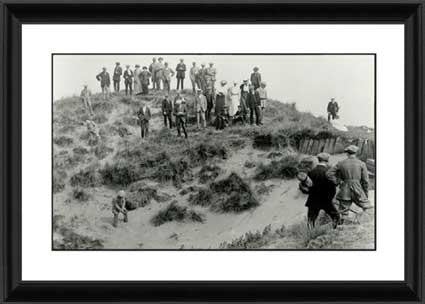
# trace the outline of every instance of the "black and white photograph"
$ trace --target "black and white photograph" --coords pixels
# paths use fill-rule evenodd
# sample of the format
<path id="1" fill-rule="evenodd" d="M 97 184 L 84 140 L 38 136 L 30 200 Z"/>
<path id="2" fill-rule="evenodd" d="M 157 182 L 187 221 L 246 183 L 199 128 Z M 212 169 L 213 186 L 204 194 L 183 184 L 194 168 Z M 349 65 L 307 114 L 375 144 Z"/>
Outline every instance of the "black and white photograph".
<path id="1" fill-rule="evenodd" d="M 52 60 L 52 250 L 376 250 L 375 172 L 376 154 L 376 55 L 372 53 L 304 54 L 202 54 L 176 53 L 140 54 L 54 53 Z"/>

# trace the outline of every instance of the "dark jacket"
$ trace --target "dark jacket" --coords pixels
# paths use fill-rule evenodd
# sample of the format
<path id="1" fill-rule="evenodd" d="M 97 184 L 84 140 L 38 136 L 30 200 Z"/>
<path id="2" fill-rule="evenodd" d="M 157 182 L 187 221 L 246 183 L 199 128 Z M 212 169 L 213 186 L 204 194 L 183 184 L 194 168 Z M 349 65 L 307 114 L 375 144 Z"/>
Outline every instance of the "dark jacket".
<path id="1" fill-rule="evenodd" d="M 114 80 L 119 81 L 121 78 L 122 73 L 122 69 L 121 66 L 116 66 L 114 70 L 113 79 Z"/>
<path id="2" fill-rule="evenodd" d="M 246 106 L 251 109 L 255 108 L 257 106 L 261 106 L 261 102 L 260 98 L 259 93 L 255 91 L 256 92 L 249 92 L 246 98 Z"/>
<path id="3" fill-rule="evenodd" d="M 176 67 L 176 71 L 177 73 L 176 78 L 185 78 L 186 65 L 184 63 L 180 63 L 179 64 L 178 63 Z"/>
<path id="4" fill-rule="evenodd" d="M 261 74 L 259 72 L 256 72 L 252 73 L 250 78 L 251 82 L 251 84 L 253 84 L 256 88 L 259 87 L 260 87 L 261 79 Z"/>
<path id="5" fill-rule="evenodd" d="M 124 72 L 124 76 L 123 76 L 126 83 L 132 83 L 133 81 L 134 74 L 132 70 L 125 70 Z"/>
<path id="6" fill-rule="evenodd" d="M 96 78 L 100 83 L 102 87 L 106 86 L 110 86 L 110 76 L 108 72 L 103 72 L 103 71 L 97 75 Z"/>
<path id="7" fill-rule="evenodd" d="M 147 106 L 146 105 L 146 110 L 144 113 L 143 108 L 144 107 L 140 107 L 139 112 L 138 110 L 137 115 L 141 123 L 144 122 L 144 123 L 149 122 L 149 121 L 151 118 L 151 112 L 149 107 Z"/>
<path id="8" fill-rule="evenodd" d="M 334 113 L 338 113 L 339 109 L 339 106 L 337 102 L 331 103 L 333 102 L 329 102 L 327 108 L 327 112 Z"/>
<path id="9" fill-rule="evenodd" d="M 187 114 L 187 110 L 186 105 L 185 103 L 175 103 L 174 108 L 174 114 L 175 116 L 185 118 Z"/>
<path id="10" fill-rule="evenodd" d="M 307 207 L 313 207 L 322 208 L 330 205 L 336 193 L 336 187 L 334 183 L 327 177 L 327 172 L 330 167 L 323 165 L 318 165 L 308 173 L 308 176 L 311 180 L 313 184 L 309 191 L 309 195 L 306 204 Z"/>
<path id="11" fill-rule="evenodd" d="M 223 114 L 225 107 L 226 95 L 220 93 L 216 95 L 215 110 L 216 115 L 220 115 Z"/>
<path id="12" fill-rule="evenodd" d="M 151 73 L 149 71 L 145 70 L 144 70 L 139 74 L 139 78 L 142 84 L 144 84 L 149 85 L 150 81 Z"/>
<path id="13" fill-rule="evenodd" d="M 170 99 L 165 98 L 162 100 L 161 109 L 163 114 L 164 112 L 168 114 L 172 113 L 173 107 L 172 101 Z"/>

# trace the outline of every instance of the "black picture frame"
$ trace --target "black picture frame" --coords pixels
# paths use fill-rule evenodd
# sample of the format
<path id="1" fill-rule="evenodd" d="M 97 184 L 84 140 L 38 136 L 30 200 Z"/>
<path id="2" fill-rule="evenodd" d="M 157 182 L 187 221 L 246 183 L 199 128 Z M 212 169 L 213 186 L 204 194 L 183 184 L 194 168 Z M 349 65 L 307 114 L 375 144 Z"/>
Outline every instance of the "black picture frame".
<path id="1" fill-rule="evenodd" d="M 0 39 L 1 43 L 0 54 L 2 68 L 0 76 L 1 126 L 1 184 L 1 219 L 0 231 L 2 249 L 0 294 L 2 302 L 168 302 L 247 301 L 270 302 L 334 302 L 345 303 L 360 302 L 369 303 L 384 302 L 391 303 L 424 302 L 424 193 L 423 188 L 424 164 L 423 160 L 424 112 L 424 26 L 425 2 L 421 0 L 340 0 L 262 1 L 176 0 L 143 1 L 123 0 L 98 1 L 45 0 L 29 1 L 6 0 L 0 3 Z M 182 282 L 170 281 L 115 281 L 23 281 L 21 277 L 21 114 L 21 26 L 26 23 L 166 23 L 170 24 L 181 23 L 301 23 L 404 24 L 405 28 L 405 260 L 405 279 L 401 281 L 328 281 L 324 282 L 292 281 L 218 281 L 206 282 L 186 281 Z M 43 199 L 33 198 L 38 204 Z"/>

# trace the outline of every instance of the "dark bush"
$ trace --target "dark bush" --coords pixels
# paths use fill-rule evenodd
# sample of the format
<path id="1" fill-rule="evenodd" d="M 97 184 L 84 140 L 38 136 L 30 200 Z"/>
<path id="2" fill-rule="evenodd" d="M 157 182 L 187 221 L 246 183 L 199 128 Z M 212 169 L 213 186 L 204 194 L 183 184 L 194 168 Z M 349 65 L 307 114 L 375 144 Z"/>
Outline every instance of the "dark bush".
<path id="1" fill-rule="evenodd" d="M 187 221 L 192 222 L 199 222 L 204 223 L 204 215 L 186 207 L 177 205 L 178 204 L 174 201 L 165 208 L 159 211 L 157 215 L 156 215 L 150 220 L 154 226 L 159 226 L 165 223 L 174 221 L 181 222 Z"/>
<path id="2" fill-rule="evenodd" d="M 54 143 L 59 146 L 64 147 L 71 145 L 73 143 L 73 139 L 69 137 L 63 136 L 58 136 L 60 137 L 55 137 L 53 140 Z"/>
<path id="3" fill-rule="evenodd" d="M 207 165 L 204 165 L 201 169 L 199 173 L 199 182 L 204 184 L 217 178 L 222 171 L 222 170 L 219 166 L 211 164 Z"/>
<path id="4" fill-rule="evenodd" d="M 135 164 L 123 161 L 119 161 L 113 164 L 107 163 L 103 168 L 99 170 L 99 172 L 102 178 L 103 183 L 107 185 L 115 185 L 126 186 L 138 180 L 142 179 L 142 171 L 139 166 Z"/>
<path id="5" fill-rule="evenodd" d="M 85 148 L 80 146 L 73 149 L 74 154 L 83 155 L 87 154 L 90 152 Z"/>
<path id="6" fill-rule="evenodd" d="M 73 189 L 72 196 L 75 199 L 81 202 L 85 202 L 89 200 L 91 197 L 91 195 L 85 191 L 86 190 L 79 188 L 75 188 L 77 189 Z"/>
<path id="7" fill-rule="evenodd" d="M 72 186 L 87 187 L 96 187 L 100 185 L 101 184 L 101 180 L 99 175 L 95 167 L 96 166 L 90 166 L 86 168 L 81 170 L 77 173 L 72 176 L 70 180 L 71 187 Z"/>
<path id="8" fill-rule="evenodd" d="M 283 158 L 277 161 L 273 161 L 269 164 L 266 165 L 261 163 L 256 169 L 256 173 L 254 178 L 257 180 L 264 180 L 272 178 L 277 178 L 290 179 L 295 178 L 299 170 L 299 164 L 297 156 L 290 155 Z"/>

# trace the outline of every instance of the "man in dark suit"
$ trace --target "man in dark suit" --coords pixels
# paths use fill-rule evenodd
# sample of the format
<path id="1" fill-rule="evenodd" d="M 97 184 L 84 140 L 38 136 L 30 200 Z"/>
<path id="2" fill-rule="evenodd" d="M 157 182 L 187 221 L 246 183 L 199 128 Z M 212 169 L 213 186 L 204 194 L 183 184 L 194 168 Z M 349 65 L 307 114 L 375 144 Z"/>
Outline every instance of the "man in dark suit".
<path id="1" fill-rule="evenodd" d="M 320 210 L 324 210 L 331 218 L 333 223 L 333 228 L 336 228 L 340 219 L 340 216 L 336 208 L 333 203 L 333 199 L 336 193 L 336 185 L 327 177 L 327 172 L 330 168 L 328 164 L 330 155 L 327 153 L 319 153 L 317 156 L 319 162 L 316 167 L 311 170 L 307 175 L 313 185 L 308 190 L 309 195 L 305 206 L 308 207 L 308 226 L 311 230 L 315 225 L 315 222 L 319 214 Z"/>
<path id="2" fill-rule="evenodd" d="M 142 105 L 137 113 L 138 118 L 141 129 L 141 137 L 144 138 L 148 136 L 149 128 L 149 122 L 151 118 L 151 112 L 148 106 L 144 104 L 142 104 Z"/>
<path id="3" fill-rule="evenodd" d="M 183 59 L 180 59 L 180 63 L 177 64 L 176 69 L 177 87 L 177 89 L 178 91 L 180 86 L 182 91 L 183 89 L 183 84 L 185 76 L 186 66 Z"/>
<path id="4" fill-rule="evenodd" d="M 122 72 L 122 69 L 119 62 L 116 62 L 116 64 L 113 75 L 114 90 L 117 94 L 120 90 L 120 84 Z"/>
<path id="5" fill-rule="evenodd" d="M 125 70 L 123 75 L 125 82 L 125 94 L 128 95 L 128 91 L 132 96 L 132 91 L 133 91 L 132 87 L 134 74 L 132 70 L 130 69 L 130 65 L 126 65 L 126 70 Z"/>
<path id="6" fill-rule="evenodd" d="M 108 72 L 107 71 L 106 67 L 102 67 L 102 72 L 97 75 L 96 78 L 100 83 L 101 86 L 103 99 L 105 100 L 109 99 L 110 95 L 110 89 L 109 91 L 110 83 L 110 76 Z"/>
<path id="7" fill-rule="evenodd" d="M 251 84 L 254 85 L 255 90 L 256 90 L 260 87 L 261 81 L 261 74 L 259 73 L 259 69 L 258 67 L 254 67 L 253 72 L 251 75 L 250 80 L 251 80 Z"/>
<path id="8" fill-rule="evenodd" d="M 334 120 L 338 118 L 339 106 L 337 102 L 336 103 L 335 98 L 331 98 L 330 102 L 329 102 L 327 107 L 328 117 L 328 121 Z"/>
<path id="9" fill-rule="evenodd" d="M 173 125 L 172 121 L 173 103 L 169 97 L 168 93 L 167 93 L 162 101 L 161 108 L 164 120 L 164 126 L 167 127 L 167 122 L 168 120 L 169 128 L 171 129 Z"/>
<path id="10" fill-rule="evenodd" d="M 259 94 L 256 90 L 255 92 L 255 87 L 251 84 L 249 87 L 249 92 L 247 96 L 246 104 L 248 108 L 250 111 L 250 124 L 252 125 L 254 122 L 254 113 L 255 115 L 255 121 L 256 125 L 262 125 L 261 118 L 261 111 L 260 106 L 261 108 L 261 102 Z"/>

